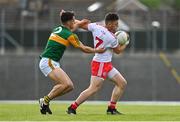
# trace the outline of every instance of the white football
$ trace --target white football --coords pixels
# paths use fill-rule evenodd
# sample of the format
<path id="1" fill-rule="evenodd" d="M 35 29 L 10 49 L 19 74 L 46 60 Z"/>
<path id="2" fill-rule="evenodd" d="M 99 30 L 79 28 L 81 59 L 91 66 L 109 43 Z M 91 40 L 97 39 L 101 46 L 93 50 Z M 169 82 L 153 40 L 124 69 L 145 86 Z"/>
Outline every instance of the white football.
<path id="1" fill-rule="evenodd" d="M 123 45 L 125 45 L 123 44 L 128 45 L 130 40 L 129 38 L 129 34 L 128 34 L 124 31 L 117 31 L 115 34 L 116 37 L 119 43 L 119 44 Z"/>

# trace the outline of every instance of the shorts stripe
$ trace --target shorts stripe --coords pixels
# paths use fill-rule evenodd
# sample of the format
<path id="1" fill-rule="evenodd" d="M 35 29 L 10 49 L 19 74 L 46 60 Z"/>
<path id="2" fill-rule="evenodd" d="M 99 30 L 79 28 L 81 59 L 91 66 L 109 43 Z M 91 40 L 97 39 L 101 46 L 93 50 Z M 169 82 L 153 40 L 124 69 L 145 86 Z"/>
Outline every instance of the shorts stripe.
<path id="1" fill-rule="evenodd" d="M 104 65 L 105 64 L 101 62 L 99 68 L 97 76 L 101 77 L 102 75 Z"/>
<path id="2" fill-rule="evenodd" d="M 52 64 L 52 60 L 50 59 L 48 59 L 48 63 L 49 67 L 53 70 L 55 69 L 53 65 Z"/>

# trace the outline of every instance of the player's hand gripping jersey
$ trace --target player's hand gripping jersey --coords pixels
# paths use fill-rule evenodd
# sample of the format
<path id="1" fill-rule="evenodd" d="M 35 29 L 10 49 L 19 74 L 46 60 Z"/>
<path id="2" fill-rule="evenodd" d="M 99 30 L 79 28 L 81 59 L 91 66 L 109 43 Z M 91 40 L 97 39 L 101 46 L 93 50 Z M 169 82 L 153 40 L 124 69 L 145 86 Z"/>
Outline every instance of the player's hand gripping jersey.
<path id="1" fill-rule="evenodd" d="M 103 53 L 99 54 L 101 53 L 96 53 L 93 59 L 94 61 L 101 62 L 111 62 L 112 58 L 113 50 L 110 48 L 116 48 L 118 46 L 118 42 L 116 38 L 113 33 L 112 33 L 109 31 L 104 27 L 95 23 L 91 23 L 89 24 L 88 25 L 88 30 L 92 32 L 94 40 L 94 47 L 97 48 L 107 48 L 107 50 Z"/>
<path id="2" fill-rule="evenodd" d="M 91 64 L 91 74 L 92 76 L 96 76 L 101 78 L 106 79 L 107 77 L 112 78 L 115 74 L 119 73 L 113 66 L 111 62 L 113 53 L 113 50 L 110 48 L 116 48 L 118 45 L 119 44 L 114 34 L 109 31 L 104 27 L 95 23 L 90 23 L 92 24 L 88 24 L 88 30 L 92 32 L 94 40 L 94 47 L 97 48 L 106 48 L 107 50 L 103 53 L 96 53 Z"/>
<path id="3" fill-rule="evenodd" d="M 52 32 L 49 38 L 45 49 L 41 55 L 40 56 L 40 57 L 44 57 L 49 58 L 55 61 L 59 61 L 62 57 L 67 46 L 68 47 L 71 43 L 74 47 L 78 47 L 80 44 L 80 42 L 76 34 L 72 33 L 70 30 L 65 27 L 61 26 L 60 26 L 56 28 L 52 31 Z"/>

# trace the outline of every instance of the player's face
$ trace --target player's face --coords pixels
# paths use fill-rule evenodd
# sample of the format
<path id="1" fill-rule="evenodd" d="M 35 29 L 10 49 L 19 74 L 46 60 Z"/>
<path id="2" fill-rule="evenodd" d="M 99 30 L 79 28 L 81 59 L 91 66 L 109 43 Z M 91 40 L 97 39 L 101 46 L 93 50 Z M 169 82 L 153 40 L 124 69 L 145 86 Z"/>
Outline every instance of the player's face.
<path id="1" fill-rule="evenodd" d="M 68 25 L 70 29 L 73 29 L 74 27 L 75 21 L 75 17 L 73 17 L 73 19 L 69 21 L 68 20 Z"/>
<path id="2" fill-rule="evenodd" d="M 118 21 L 111 21 L 107 23 L 106 26 L 109 31 L 113 33 L 115 33 L 117 31 L 118 25 Z"/>

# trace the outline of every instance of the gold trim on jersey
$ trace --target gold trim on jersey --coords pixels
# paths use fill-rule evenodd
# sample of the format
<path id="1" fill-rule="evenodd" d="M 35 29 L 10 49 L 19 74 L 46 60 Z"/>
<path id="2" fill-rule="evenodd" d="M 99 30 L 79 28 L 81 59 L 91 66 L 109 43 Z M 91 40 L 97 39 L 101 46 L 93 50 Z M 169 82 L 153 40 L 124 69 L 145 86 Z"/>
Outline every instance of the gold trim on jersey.
<path id="1" fill-rule="evenodd" d="M 76 48 L 80 46 L 80 42 L 77 36 L 78 35 L 73 34 L 72 35 L 68 37 L 68 41 L 75 47 L 76 47 Z"/>
<path id="2" fill-rule="evenodd" d="M 53 70 L 55 69 L 52 63 L 51 59 L 49 59 L 48 62 L 49 67 Z"/>
<path id="3" fill-rule="evenodd" d="M 66 40 L 56 34 L 52 33 L 49 38 L 49 40 L 52 40 L 66 46 L 66 47 L 70 45 L 68 40 Z"/>

